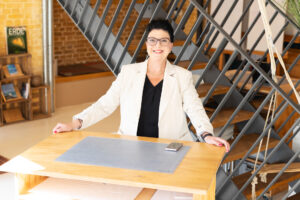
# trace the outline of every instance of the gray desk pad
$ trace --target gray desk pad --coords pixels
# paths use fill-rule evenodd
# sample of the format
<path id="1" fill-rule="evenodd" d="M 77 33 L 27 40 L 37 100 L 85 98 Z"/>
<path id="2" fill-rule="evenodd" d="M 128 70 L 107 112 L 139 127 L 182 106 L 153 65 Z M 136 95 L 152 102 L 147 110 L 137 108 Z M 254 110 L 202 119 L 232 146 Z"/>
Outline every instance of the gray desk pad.
<path id="1" fill-rule="evenodd" d="M 165 147 L 169 144 L 140 141 L 136 141 L 121 139 L 116 139 L 96 137 L 89 136 L 82 140 L 56 159 L 56 161 L 67 162 L 91 165 L 111 167 L 157 172 L 169 173 L 173 173 L 190 148 L 189 146 L 183 146 L 178 152 L 165 151 Z"/>

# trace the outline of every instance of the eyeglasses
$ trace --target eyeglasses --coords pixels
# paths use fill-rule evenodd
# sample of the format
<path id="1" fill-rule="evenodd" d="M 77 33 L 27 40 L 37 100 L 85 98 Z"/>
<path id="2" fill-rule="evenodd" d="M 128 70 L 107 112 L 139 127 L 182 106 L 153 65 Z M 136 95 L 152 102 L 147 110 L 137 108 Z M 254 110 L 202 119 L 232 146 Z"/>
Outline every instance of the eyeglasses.
<path id="1" fill-rule="evenodd" d="M 159 40 L 159 43 L 160 41 L 161 46 L 167 46 L 170 42 L 171 41 L 167 38 L 158 39 L 153 37 L 148 37 L 147 39 L 147 43 L 151 46 L 155 46 Z"/>

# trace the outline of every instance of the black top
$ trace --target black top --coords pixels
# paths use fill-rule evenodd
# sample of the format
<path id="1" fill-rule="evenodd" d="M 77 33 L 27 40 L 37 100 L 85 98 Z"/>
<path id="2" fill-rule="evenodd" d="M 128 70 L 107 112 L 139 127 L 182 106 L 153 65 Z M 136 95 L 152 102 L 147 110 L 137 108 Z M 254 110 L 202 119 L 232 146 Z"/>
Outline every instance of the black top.
<path id="1" fill-rule="evenodd" d="M 137 136 L 141 136 L 152 137 L 158 138 L 159 134 L 158 133 L 158 127 L 159 107 L 161 94 L 163 82 L 163 80 L 159 82 L 156 86 L 155 85 L 154 87 L 146 75 L 146 77 L 143 92 L 140 115 L 137 132 Z"/>

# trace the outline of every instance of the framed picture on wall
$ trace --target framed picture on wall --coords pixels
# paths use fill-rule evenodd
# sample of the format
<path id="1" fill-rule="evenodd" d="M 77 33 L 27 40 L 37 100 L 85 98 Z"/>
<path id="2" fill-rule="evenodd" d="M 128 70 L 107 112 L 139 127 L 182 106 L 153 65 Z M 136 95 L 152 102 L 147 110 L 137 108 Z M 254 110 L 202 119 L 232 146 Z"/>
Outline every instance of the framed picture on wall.
<path id="1" fill-rule="evenodd" d="M 19 64 L 7 64 L 9 65 L 4 65 L 3 68 L 3 72 L 5 77 L 8 78 L 18 76 L 22 76 L 23 74 L 23 73 Z"/>
<path id="2" fill-rule="evenodd" d="M 27 53 L 27 41 L 26 28 L 23 26 L 20 26 L 16 27 L 6 27 L 7 48 L 8 55 L 9 54 L 16 54 Z"/>

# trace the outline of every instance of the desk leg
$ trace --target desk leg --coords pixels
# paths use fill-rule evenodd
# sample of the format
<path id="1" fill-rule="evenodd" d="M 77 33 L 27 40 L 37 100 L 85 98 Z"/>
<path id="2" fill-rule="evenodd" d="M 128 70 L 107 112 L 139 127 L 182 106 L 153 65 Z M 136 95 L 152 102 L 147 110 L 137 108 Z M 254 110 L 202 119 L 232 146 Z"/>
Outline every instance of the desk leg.
<path id="1" fill-rule="evenodd" d="M 143 188 L 142 190 L 135 199 L 136 200 L 150 200 L 154 194 L 157 190 L 155 189 Z"/>
<path id="2" fill-rule="evenodd" d="M 15 174 L 17 181 L 18 188 L 19 194 L 25 194 L 31 189 L 40 183 L 44 181 L 48 177 L 34 175 L 24 174 Z"/>
<path id="3" fill-rule="evenodd" d="M 193 196 L 193 200 L 215 200 L 215 192 L 216 182 L 216 178 L 213 179 L 215 180 L 213 180 L 211 185 L 206 194 L 194 194 Z"/>

